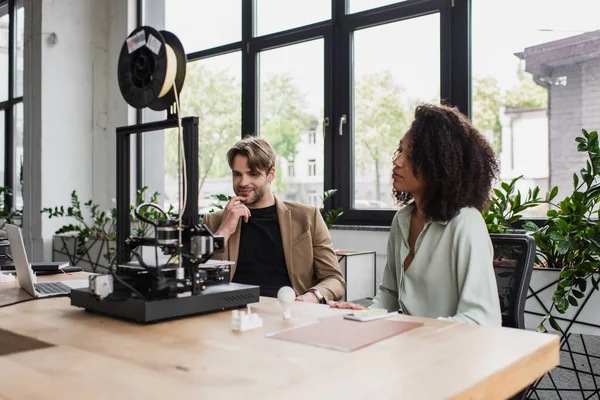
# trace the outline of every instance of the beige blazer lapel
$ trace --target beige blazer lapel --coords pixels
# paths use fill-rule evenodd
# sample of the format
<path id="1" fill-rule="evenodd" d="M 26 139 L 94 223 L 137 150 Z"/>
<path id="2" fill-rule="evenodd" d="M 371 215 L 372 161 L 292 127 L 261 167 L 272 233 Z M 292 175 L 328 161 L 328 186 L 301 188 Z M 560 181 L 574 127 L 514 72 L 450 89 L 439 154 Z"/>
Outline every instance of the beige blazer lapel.
<path id="1" fill-rule="evenodd" d="M 232 280 L 236 270 L 239 251 L 239 249 L 241 230 L 242 218 L 239 218 L 238 225 L 234 233 L 230 237 L 228 243 L 228 254 L 229 260 L 236 264 L 231 265 L 230 269 L 231 273 L 230 274 Z"/>
<path id="2" fill-rule="evenodd" d="M 275 199 L 276 207 L 283 247 L 287 270 L 293 286 L 295 286 L 295 276 L 293 272 L 292 253 L 292 238 L 293 234 L 292 229 L 292 224 L 291 213 L 284 203 L 276 198 Z"/>

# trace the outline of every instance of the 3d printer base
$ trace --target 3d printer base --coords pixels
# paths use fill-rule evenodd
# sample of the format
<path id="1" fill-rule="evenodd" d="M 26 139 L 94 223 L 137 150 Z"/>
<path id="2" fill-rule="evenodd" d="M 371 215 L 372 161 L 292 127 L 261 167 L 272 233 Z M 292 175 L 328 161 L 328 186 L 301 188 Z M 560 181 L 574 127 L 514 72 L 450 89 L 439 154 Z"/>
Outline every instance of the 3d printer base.
<path id="1" fill-rule="evenodd" d="M 147 323 L 222 310 L 243 307 L 251 303 L 259 302 L 260 288 L 256 286 L 233 283 L 224 283 L 210 286 L 199 294 L 191 296 L 161 300 L 149 301 L 129 298 L 123 299 L 108 299 L 100 300 L 86 289 L 72 289 L 70 297 L 72 306 L 80 307 L 89 311 L 112 317 L 135 321 L 142 323 Z"/>

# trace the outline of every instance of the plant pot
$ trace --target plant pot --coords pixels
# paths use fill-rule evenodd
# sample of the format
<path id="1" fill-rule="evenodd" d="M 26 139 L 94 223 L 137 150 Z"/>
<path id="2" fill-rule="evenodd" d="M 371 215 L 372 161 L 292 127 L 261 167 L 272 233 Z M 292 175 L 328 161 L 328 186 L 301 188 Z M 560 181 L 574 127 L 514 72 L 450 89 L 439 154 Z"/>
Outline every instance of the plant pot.
<path id="1" fill-rule="evenodd" d="M 586 289 L 585 297 L 578 300 L 579 306 L 570 306 L 564 315 L 553 310 L 552 315 L 566 334 L 561 334 L 555 331 L 546 323 L 549 332 L 561 335 L 560 364 L 533 384 L 530 389 L 529 398 L 569 398 L 595 398 L 594 393 L 598 394 L 596 383 L 600 378 L 597 366 L 600 359 L 600 351 L 598 345 L 600 337 L 600 316 L 597 311 L 600 304 L 600 295 L 589 282 Z M 535 329 L 546 314 L 551 304 L 551 299 L 556 288 L 561 269 L 535 268 L 532 274 L 528 296 L 525 307 L 525 322 L 527 329 Z"/>
<path id="2" fill-rule="evenodd" d="M 115 252 L 116 246 L 116 242 L 112 240 L 102 239 L 89 239 L 83 246 L 78 243 L 77 237 L 68 235 L 55 235 L 53 238 L 53 260 L 69 262 L 71 265 L 78 266 L 89 272 L 107 273 L 108 269 L 110 257 Z"/>
<path id="3" fill-rule="evenodd" d="M 552 303 L 551 299 L 556 289 L 560 273 L 560 269 L 541 268 L 534 268 L 529 287 L 529 292 L 525 307 L 525 322 L 527 329 L 535 329 L 539 324 Z M 574 333 L 600 336 L 600 315 L 597 311 L 600 307 L 600 293 L 594 290 L 590 282 L 587 286 L 584 299 L 578 299 L 579 306 L 570 306 L 565 314 L 561 314 L 555 311 L 552 314 L 564 331 L 569 327 L 569 332 Z"/>

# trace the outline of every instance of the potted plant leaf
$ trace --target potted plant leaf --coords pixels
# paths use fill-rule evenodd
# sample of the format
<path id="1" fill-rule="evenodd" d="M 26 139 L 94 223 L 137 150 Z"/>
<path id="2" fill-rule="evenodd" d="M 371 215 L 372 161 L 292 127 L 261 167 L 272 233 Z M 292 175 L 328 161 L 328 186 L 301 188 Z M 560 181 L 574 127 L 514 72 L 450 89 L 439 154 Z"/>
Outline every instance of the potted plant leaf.
<path id="1" fill-rule="evenodd" d="M 551 204 L 555 207 L 548 211 L 545 223 L 539 226 L 531 222 L 526 222 L 523 227 L 533 234 L 538 247 L 536 264 L 559 272 L 556 286 L 546 313 L 538 327 L 539 331 L 547 331 L 545 324 L 546 320 L 556 331 L 564 331 L 562 326 L 567 326 L 576 312 L 572 310 L 566 315 L 570 307 L 578 307 L 581 301 L 593 295 L 593 290 L 599 290 L 600 254 L 600 225 L 598 224 L 600 196 L 600 150 L 597 131 L 589 132 L 582 130 L 582 136 L 576 138 L 578 152 L 585 152 L 587 156 L 585 167 L 573 175 L 573 192 L 557 204 Z M 553 311 L 558 312 L 562 317 L 557 317 Z"/>
<path id="2" fill-rule="evenodd" d="M 109 210 L 101 210 L 99 206 L 90 200 L 82 204 L 76 191 L 72 191 L 71 196 L 71 203 L 67 208 L 63 206 L 43 209 L 41 213 L 47 213 L 49 218 L 69 218 L 75 221 L 64 225 L 56 231 L 53 240 L 53 260 L 58 261 L 67 261 L 72 265 L 78 265 L 88 271 L 95 272 L 99 269 L 107 269 L 114 257 L 116 245 L 116 206 Z M 134 217 L 134 210 L 136 206 L 145 202 L 144 197 L 148 187 L 137 190 L 135 204 L 130 205 L 131 235 L 139 237 L 149 237 L 152 233 L 153 226 Z M 157 210 L 151 208 L 146 212 L 142 209 L 150 220 L 162 217 Z M 154 192 L 150 197 L 150 203 L 158 204 L 158 192 Z M 167 212 L 169 216 L 173 217 L 173 206 Z"/>
<path id="3" fill-rule="evenodd" d="M 525 232 L 519 226 L 521 225 L 524 211 L 551 201 L 558 194 L 558 188 L 553 188 L 551 192 L 547 194 L 545 200 L 539 197 L 540 187 L 530 188 L 524 198 L 521 194 L 520 191 L 516 190 L 516 184 L 524 176 L 520 176 L 513 179 L 509 182 L 502 182 L 499 188 L 493 188 L 494 194 L 489 205 L 482 213 L 489 233 L 510 233 Z"/>

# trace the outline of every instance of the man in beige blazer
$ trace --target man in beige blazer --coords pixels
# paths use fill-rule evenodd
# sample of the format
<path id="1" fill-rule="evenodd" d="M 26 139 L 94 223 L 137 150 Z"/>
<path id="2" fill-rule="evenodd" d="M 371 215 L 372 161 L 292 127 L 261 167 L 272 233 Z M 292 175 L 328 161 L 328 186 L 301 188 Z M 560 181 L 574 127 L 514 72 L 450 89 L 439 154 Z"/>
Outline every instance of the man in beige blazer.
<path id="1" fill-rule="evenodd" d="M 204 222 L 214 234 L 224 236 L 225 242 L 224 253 L 217 253 L 213 258 L 233 261 L 231 272 L 232 282 L 260 285 L 262 296 L 275 297 L 282 286 L 291 286 L 296 293 L 298 301 L 322 303 L 343 298 L 345 283 L 332 244 L 328 230 L 318 209 L 304 204 L 277 199 L 272 193 L 271 184 L 275 176 L 275 155 L 273 149 L 264 139 L 251 137 L 240 141 L 227 152 L 228 162 L 232 170 L 234 197 L 228 202 L 224 210 L 204 215 Z"/>

